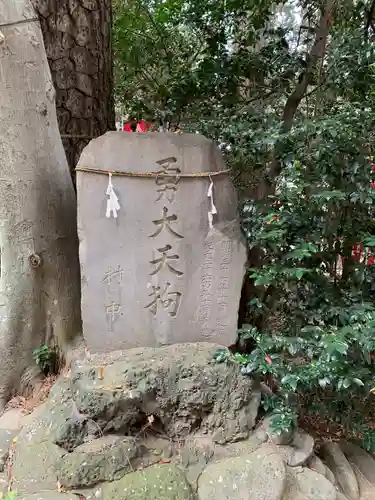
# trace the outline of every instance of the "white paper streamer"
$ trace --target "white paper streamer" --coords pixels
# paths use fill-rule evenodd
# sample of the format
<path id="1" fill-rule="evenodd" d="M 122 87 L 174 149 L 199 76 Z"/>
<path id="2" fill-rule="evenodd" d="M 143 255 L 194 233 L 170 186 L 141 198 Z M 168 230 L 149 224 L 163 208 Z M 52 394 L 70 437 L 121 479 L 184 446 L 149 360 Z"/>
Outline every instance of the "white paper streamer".
<path id="1" fill-rule="evenodd" d="M 212 229 L 213 227 L 213 215 L 217 214 L 217 210 L 214 204 L 213 197 L 213 182 L 211 178 L 210 179 L 210 184 L 208 190 L 207 195 L 210 199 L 211 206 L 211 210 L 208 212 L 208 216 L 209 228 Z"/>
<path id="2" fill-rule="evenodd" d="M 110 218 L 112 213 L 114 218 L 117 218 L 117 213 L 120 208 L 120 206 L 117 195 L 115 194 L 112 183 L 112 175 L 113 174 L 109 173 L 109 179 L 106 194 L 108 198 L 107 201 L 106 218 Z"/>

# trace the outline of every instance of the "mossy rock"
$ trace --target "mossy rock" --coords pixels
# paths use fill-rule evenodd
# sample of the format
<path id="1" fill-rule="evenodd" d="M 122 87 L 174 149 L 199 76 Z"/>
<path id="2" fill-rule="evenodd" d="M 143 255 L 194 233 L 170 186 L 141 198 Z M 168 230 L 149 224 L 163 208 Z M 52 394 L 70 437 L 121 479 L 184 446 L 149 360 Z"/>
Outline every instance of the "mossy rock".
<path id="1" fill-rule="evenodd" d="M 177 468 L 168 464 L 159 464 L 140 471 L 128 474 L 120 480 L 103 486 L 103 500 L 149 500 L 153 498 L 159 500 L 194 500 L 194 495 L 183 473 Z"/>
<path id="2" fill-rule="evenodd" d="M 71 453 L 67 454 L 57 461 L 56 466 L 56 474 L 62 486 L 69 489 L 74 488 L 89 487 L 101 482 L 110 481 L 121 478 L 125 473 L 132 471 L 132 461 L 140 455 L 140 448 L 135 439 L 127 437 L 111 436 L 104 437 L 82 445 L 77 448 Z"/>

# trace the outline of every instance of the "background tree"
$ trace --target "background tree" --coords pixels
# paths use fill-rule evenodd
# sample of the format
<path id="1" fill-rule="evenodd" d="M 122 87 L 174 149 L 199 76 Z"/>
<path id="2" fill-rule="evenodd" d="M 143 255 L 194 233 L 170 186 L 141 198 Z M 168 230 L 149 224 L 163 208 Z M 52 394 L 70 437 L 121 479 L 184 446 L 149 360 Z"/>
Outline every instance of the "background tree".
<path id="1" fill-rule="evenodd" d="M 55 94 L 48 65 L 39 24 L 34 21 L 36 14 L 29 0 L 19 0 L 12 2 L 0 0 L 1 23 L 12 23 L 1 28 L 0 41 L 1 76 L 0 83 L 0 169 L 1 173 L 0 194 L 0 231 L 1 253 L 0 305 L 0 410 L 14 391 L 22 390 L 24 384 L 33 384 L 33 370 L 27 370 L 33 365 L 32 350 L 43 345 L 57 345 L 63 352 L 81 331 L 80 304 L 80 283 L 77 239 L 75 222 L 76 218 L 76 199 L 58 128 L 55 103 Z M 32 20 L 20 24 L 24 20 Z"/>
<path id="2" fill-rule="evenodd" d="M 82 150 L 88 143 L 90 138 L 99 136 L 110 130 L 115 130 L 115 121 L 113 97 L 113 79 L 111 35 L 111 0 L 31 0 L 40 19 L 49 64 L 56 93 L 56 102 L 59 127 L 70 168 L 73 173 Z"/>

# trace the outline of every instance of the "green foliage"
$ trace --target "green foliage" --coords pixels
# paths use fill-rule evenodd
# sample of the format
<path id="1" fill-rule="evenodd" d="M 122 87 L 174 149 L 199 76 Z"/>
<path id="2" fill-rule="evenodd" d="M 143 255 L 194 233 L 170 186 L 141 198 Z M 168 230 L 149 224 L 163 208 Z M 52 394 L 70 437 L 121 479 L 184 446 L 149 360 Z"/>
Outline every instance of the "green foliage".
<path id="1" fill-rule="evenodd" d="M 203 133 L 217 141 L 233 174 L 243 202 L 242 213 L 243 228 L 254 263 L 247 276 L 255 284 L 246 325 L 239 331 L 240 339 L 255 347 L 248 355 L 232 355 L 226 348 L 215 355 L 216 362 L 238 362 L 244 375 L 266 378 L 278 388 L 276 398 L 263 398 L 263 408 L 273 412 L 273 423 L 280 432 L 295 424 L 301 404 L 340 423 L 363 439 L 365 446 L 373 449 L 375 440 L 365 415 L 373 415 L 371 390 L 375 384 L 375 305 L 375 266 L 369 258 L 375 249 L 375 191 L 370 183 L 375 183 L 373 139 L 375 127 L 375 59 L 371 1 L 337 3 L 329 20 L 327 41 L 319 49 L 319 60 L 308 71 L 308 86 L 301 88 L 324 10 L 324 2 L 229 0 L 189 2 L 185 0 L 116 0 L 114 36 L 118 107 L 124 112 L 189 131 Z M 352 257 L 353 244 L 367 246 L 366 255 L 359 260 Z M 276 316 L 281 318 L 276 327 L 271 320 Z"/>
<path id="2" fill-rule="evenodd" d="M 290 406 L 279 404 L 270 415 L 270 427 L 271 431 L 280 436 L 281 435 L 292 431 L 296 428 L 297 424 L 297 416 Z"/>
<path id="3" fill-rule="evenodd" d="M 209 127 L 217 127 L 227 110 L 233 114 L 233 106 L 244 105 L 256 97 L 239 92 L 239 86 L 244 79 L 267 72 L 266 53 L 259 56 L 256 52 L 249 57 L 248 49 L 257 43 L 274 8 L 280 1 L 229 0 L 213 2 L 205 0 L 190 2 L 183 0 L 114 0 L 114 39 L 117 106 L 125 113 L 164 124 L 200 127 L 196 118 L 204 119 Z M 278 40 L 283 35 L 279 32 L 279 37 L 271 39 L 274 49 L 288 57 Z M 252 13 L 249 24 L 245 13 Z M 234 43 L 236 50 L 231 50 Z"/>
<path id="4" fill-rule="evenodd" d="M 264 291 L 257 300 L 258 324 L 262 325 L 260 332 L 251 331 L 257 348 L 250 354 L 244 372 L 248 374 L 270 374 L 279 384 L 278 397 L 283 408 L 288 396 L 302 394 L 320 404 L 320 408 L 341 420 L 348 427 L 364 430 L 355 419 L 342 412 L 343 406 L 350 409 L 355 401 L 373 398 L 369 392 L 374 385 L 375 369 L 373 358 L 375 346 L 374 266 L 367 263 L 371 248 L 360 262 L 352 257 L 352 246 L 359 243 L 372 247 L 375 241 L 375 191 L 370 184 L 373 180 L 372 133 L 375 125 L 374 118 L 375 103 L 372 91 L 375 86 L 373 47 L 362 41 L 359 47 L 352 46 L 359 34 L 354 27 L 351 40 L 336 32 L 332 40 L 332 51 L 327 59 L 328 88 L 345 96 L 345 100 L 335 97 L 323 114 L 299 117 L 290 133 L 278 136 L 283 145 L 281 160 L 283 168 L 275 194 L 262 202 L 244 206 L 243 226 L 251 248 L 262 249 L 262 265 L 249 271 L 254 283 Z M 259 321 L 259 314 L 265 318 L 276 306 L 283 311 L 284 321 L 279 332 L 268 329 L 265 321 Z M 352 82 L 347 93 L 342 86 L 342 74 L 335 73 L 343 55 L 339 48 L 356 55 L 351 66 L 346 58 L 345 82 Z M 328 390 L 333 400 L 324 400 Z M 271 360 L 271 364 L 265 362 L 266 357 Z"/>
<path id="5" fill-rule="evenodd" d="M 33 356 L 34 360 L 39 366 L 41 370 L 45 375 L 52 374 L 56 374 L 58 366 L 58 356 L 56 348 L 51 348 L 46 345 L 43 345 L 33 351 Z"/>

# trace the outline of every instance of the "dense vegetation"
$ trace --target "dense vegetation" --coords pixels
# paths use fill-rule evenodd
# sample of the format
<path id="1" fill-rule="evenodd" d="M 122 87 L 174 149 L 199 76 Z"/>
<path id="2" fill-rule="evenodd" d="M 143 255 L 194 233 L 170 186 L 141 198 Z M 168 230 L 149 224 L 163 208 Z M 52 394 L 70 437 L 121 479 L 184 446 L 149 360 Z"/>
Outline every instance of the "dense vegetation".
<path id="1" fill-rule="evenodd" d="M 220 144 L 241 193 L 243 226 L 249 245 L 250 261 L 246 323 L 238 334 L 253 347 L 250 353 L 238 357 L 245 374 L 262 376 L 275 387 L 276 397 L 264 399 L 264 407 L 274 409 L 274 425 L 280 429 L 294 424 L 301 401 L 335 419 L 364 440 L 367 448 L 375 448 L 373 433 L 366 420 L 371 414 L 375 367 L 375 263 L 375 162 L 372 143 L 375 117 L 375 61 L 374 44 L 375 2 L 348 0 L 297 1 L 211 0 L 116 0 L 114 33 L 116 53 L 117 103 L 127 114 L 162 124 L 163 128 L 199 131 L 213 138 Z"/>

